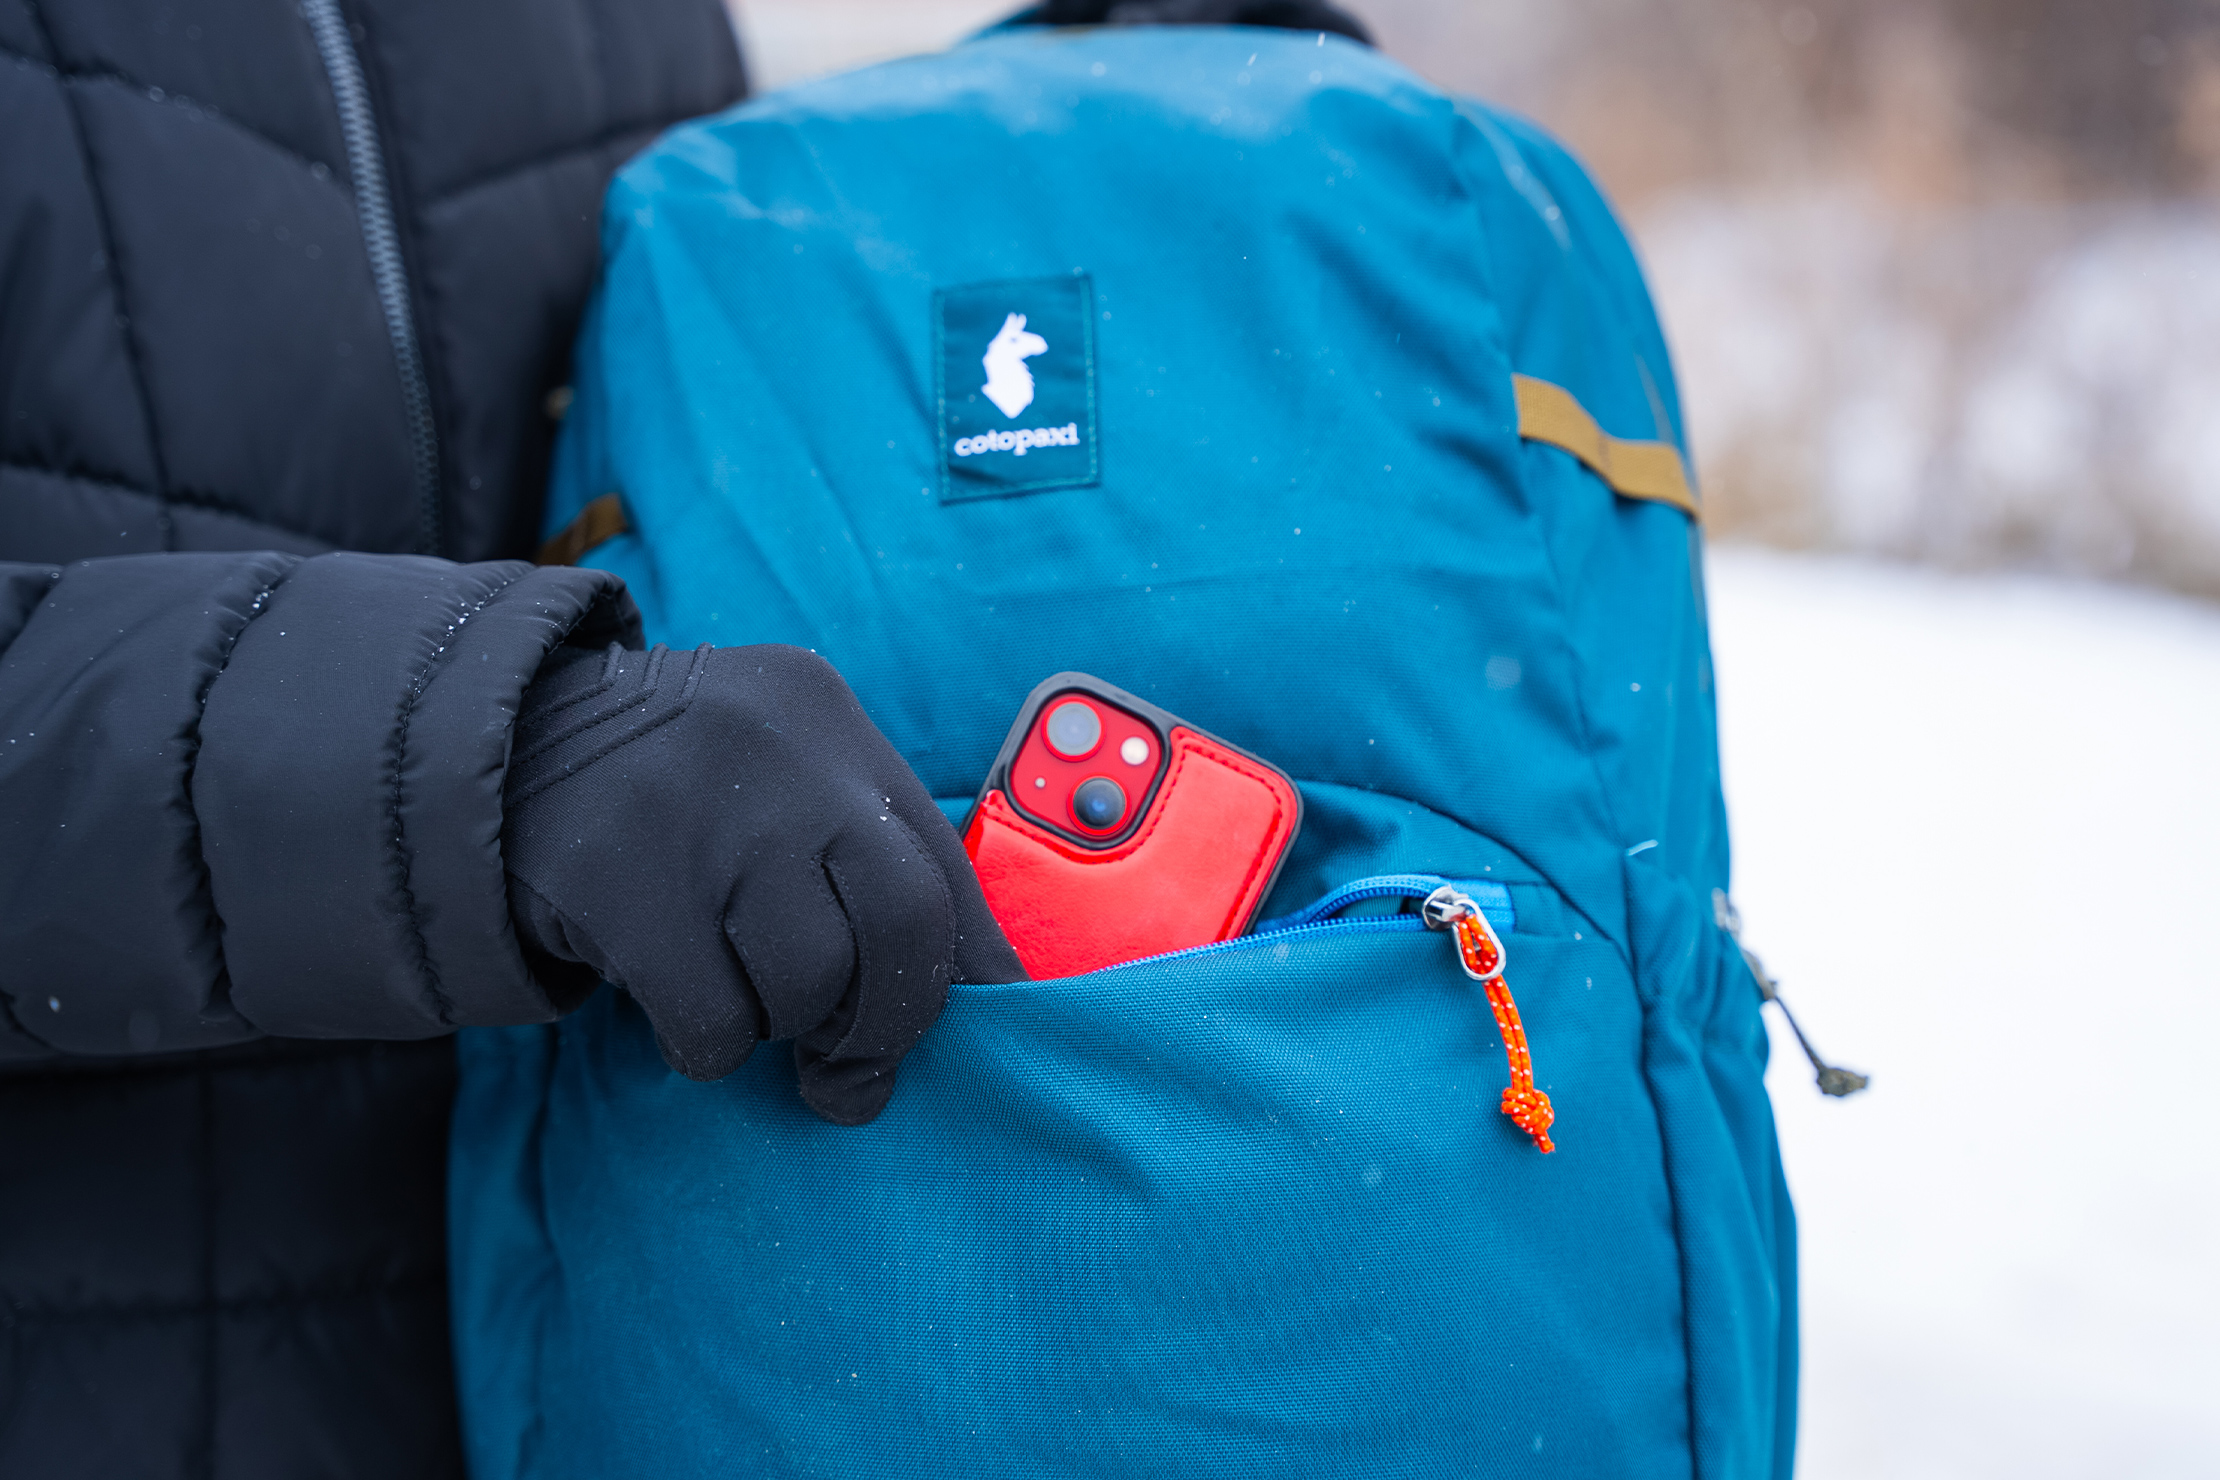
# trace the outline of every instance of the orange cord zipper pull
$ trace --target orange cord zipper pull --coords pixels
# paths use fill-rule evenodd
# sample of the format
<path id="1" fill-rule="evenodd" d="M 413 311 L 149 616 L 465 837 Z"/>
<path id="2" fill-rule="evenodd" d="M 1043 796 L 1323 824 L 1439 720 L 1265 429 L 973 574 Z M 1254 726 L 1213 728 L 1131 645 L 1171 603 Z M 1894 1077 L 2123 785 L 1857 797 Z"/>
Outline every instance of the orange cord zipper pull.
<path id="1" fill-rule="evenodd" d="M 1535 1086 L 1530 1052 L 1520 1016 L 1504 977 L 1505 953 L 1501 942 L 1473 899 L 1446 884 L 1426 897 L 1420 912 L 1429 929 L 1453 931 L 1463 971 L 1482 985 L 1504 1040 L 1511 1083 L 1503 1092 L 1501 1110 L 1530 1135 L 1538 1149 L 1545 1154 L 1556 1149 L 1547 1133 L 1555 1118 L 1549 1096 Z"/>

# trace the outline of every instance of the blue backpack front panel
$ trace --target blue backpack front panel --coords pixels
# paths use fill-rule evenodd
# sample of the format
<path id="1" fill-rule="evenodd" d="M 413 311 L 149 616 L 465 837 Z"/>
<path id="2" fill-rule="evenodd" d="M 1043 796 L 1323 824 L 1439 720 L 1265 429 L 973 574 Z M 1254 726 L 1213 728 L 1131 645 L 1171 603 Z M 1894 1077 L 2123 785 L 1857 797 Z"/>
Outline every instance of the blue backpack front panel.
<path id="1" fill-rule="evenodd" d="M 1495 1109 L 1506 1069 L 1494 1018 L 1443 938 L 1406 917 L 1350 916 L 1060 982 L 957 988 L 879 1122 L 825 1127 L 798 1103 L 786 1055 L 768 1051 L 714 1087 L 669 1075 L 630 999 L 609 991 L 557 1028 L 466 1034 L 454 1167 L 456 1321 L 467 1429 L 480 1475 L 807 1474 L 1510 1473 L 1739 1476 L 1786 1473 L 1794 1424 L 1793 1232 L 1773 1142 L 1755 990 L 1710 917 L 1727 875 L 1697 543 L 1682 512 L 1620 498 L 1566 451 L 1520 438 L 1514 372 L 1563 386 L 1614 436 L 1679 443 L 1671 370 L 1631 253 L 1578 166 L 1526 124 L 1441 94 L 1364 48 L 1251 28 L 998 33 L 950 52 L 788 91 L 672 134 L 618 177 L 605 212 L 606 275 L 583 338 L 550 526 L 619 491 L 632 529 L 588 558 L 626 576 L 660 642 L 796 642 L 825 654 L 930 787 L 960 814 L 1026 691 L 1051 671 L 1090 670 L 1281 764 L 1304 789 L 1306 829 L 1265 913 L 1276 916 L 1370 874 L 1465 879 L 1497 918 L 1560 1150 L 1545 1158 Z"/>

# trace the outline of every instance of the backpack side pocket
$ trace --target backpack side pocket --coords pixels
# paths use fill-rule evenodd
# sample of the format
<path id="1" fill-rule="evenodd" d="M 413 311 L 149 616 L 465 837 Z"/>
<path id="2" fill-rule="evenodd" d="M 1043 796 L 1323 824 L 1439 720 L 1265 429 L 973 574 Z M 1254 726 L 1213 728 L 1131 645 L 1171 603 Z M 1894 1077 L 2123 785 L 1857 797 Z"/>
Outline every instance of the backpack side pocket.
<path id="1" fill-rule="evenodd" d="M 1764 1079 L 1768 1051 L 1758 992 L 1739 953 L 1694 887 L 1666 872 L 1645 853 L 1626 860 L 1629 931 L 1643 1016 L 1643 1069 L 1658 1116 L 1681 1265 L 1686 1328 L 1691 1440 L 1697 1480 L 1790 1475 L 1793 1460 L 1797 1367 L 1795 1228 Z"/>

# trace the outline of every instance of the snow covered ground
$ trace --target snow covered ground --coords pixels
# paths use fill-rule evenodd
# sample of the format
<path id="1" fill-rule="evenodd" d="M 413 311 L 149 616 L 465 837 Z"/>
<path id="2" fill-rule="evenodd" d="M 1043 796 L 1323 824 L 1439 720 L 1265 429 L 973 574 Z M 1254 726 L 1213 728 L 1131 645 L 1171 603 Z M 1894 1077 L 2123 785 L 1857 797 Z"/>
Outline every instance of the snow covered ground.
<path id="1" fill-rule="evenodd" d="M 1805 1364 L 1800 1474 L 1811 1480 L 2220 1476 L 2220 907 L 2220 610 L 2133 591 L 2021 578 L 1965 577 L 1836 558 L 1715 550 L 1710 583 L 1738 898 L 1748 933 L 1822 1051 L 1874 1077 L 1866 1095 L 1823 1101 L 1788 1032 L 1776 1022 L 1772 1089 L 1804 1236 Z"/>

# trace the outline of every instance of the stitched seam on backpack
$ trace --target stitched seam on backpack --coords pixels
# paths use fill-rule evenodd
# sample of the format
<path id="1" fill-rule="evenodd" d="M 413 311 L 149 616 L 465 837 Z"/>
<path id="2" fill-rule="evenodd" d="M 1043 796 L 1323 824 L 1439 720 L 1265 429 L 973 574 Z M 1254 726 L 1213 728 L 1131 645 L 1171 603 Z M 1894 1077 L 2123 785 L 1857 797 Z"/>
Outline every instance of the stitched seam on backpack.
<path id="1" fill-rule="evenodd" d="M 508 576 L 453 619 L 412 683 L 405 687 L 397 716 L 393 745 L 391 842 L 397 876 L 396 881 L 421 980 L 442 1026 L 454 1026 L 454 1004 L 444 989 L 432 959 L 412 885 L 412 853 L 405 838 L 406 776 L 408 758 L 408 734 L 417 700 L 433 680 L 434 672 L 466 623 L 522 578 L 527 571 Z"/>
<path id="2" fill-rule="evenodd" d="M 1564 619 L 1571 610 L 1565 582 L 1548 539 L 1539 539 L 1561 626 L 1557 641 L 1573 681 L 1569 693 L 1571 712 L 1576 722 L 1579 747 L 1594 788 L 1595 799 L 1615 838 L 1624 838 L 1625 830 L 1616 802 L 1598 763 L 1585 683 L 1589 673 L 1572 641 L 1563 633 Z M 1601 938 L 1610 943 L 1626 964 L 1639 1001 L 1638 975 L 1632 945 L 1631 917 L 1621 928 L 1627 940 L 1616 940 L 1601 921 L 1589 920 Z M 1536 865 L 1537 872 L 1578 914 L 1587 915 L 1573 895 L 1546 871 Z M 1525 447 L 1548 445 L 1521 443 L 1521 491 L 1532 493 L 1524 472 Z M 1623 868 L 1618 883 L 1623 903 L 1625 895 Z"/>
<path id="3" fill-rule="evenodd" d="M 1595 786 L 1595 794 L 1615 837 L 1622 829 L 1595 755 L 1581 680 L 1585 675 L 1568 639 L 1561 638 L 1575 682 L 1570 696 L 1579 731 L 1580 747 Z M 1504 368 L 1511 393 L 1514 440 L 1511 457 L 1523 514 L 1532 523 L 1540 518 L 1533 485 L 1526 470 L 1527 449 L 1532 443 L 1518 434 L 1517 372 L 1508 365 L 1507 351 Z M 1561 618 L 1568 610 L 1562 573 L 1558 570 L 1551 543 L 1537 533 L 1536 542 L 1544 557 L 1556 611 Z M 1576 913 L 1587 915 L 1575 895 L 1549 870 L 1520 853 L 1516 855 Z M 1591 920 L 1600 939 L 1610 943 L 1628 965 L 1630 980 L 1634 977 L 1631 944 L 1616 940 L 1599 922 Z M 1476 226 L 1479 218 L 1479 197 L 1461 168 L 1454 173 Z M 1486 832 L 1455 812 L 1441 814 L 1486 836 Z M 1623 874 L 1618 885 L 1624 900 Z"/>
<path id="4" fill-rule="evenodd" d="M 1682 1214 L 1683 1190 L 1676 1184 L 1670 1155 L 1661 1157 L 1660 1172 L 1670 1212 L 1679 1300 L 1680 1348 L 1683 1360 L 1682 1401 L 1690 1465 L 1700 1471 L 1700 1420 L 1696 1387 L 1697 1335 L 1691 1293 L 1691 1255 Z M 1651 1058 L 1651 1005 L 1643 1001 L 1640 964 L 1634 951 L 1632 908 L 1623 858 L 1619 866 L 1617 886 L 1626 916 L 1623 941 L 1614 939 L 1599 921 L 1589 920 L 1600 938 L 1616 950 L 1625 964 L 1642 1025 L 1639 1080 L 1660 1136 L 1666 1135 L 1666 1107 L 1660 1103 Z M 1625 833 L 1615 798 L 1606 782 L 1594 746 L 1586 686 L 1588 671 L 1573 643 L 1560 630 L 1559 640 L 1573 681 L 1569 695 L 1579 743 L 1602 813 L 1623 845 Z M 1572 455 L 1580 466 L 1586 463 L 1561 445 L 1521 436 L 1517 459 L 1520 491 L 1527 496 L 1529 518 L 1534 517 L 1533 485 L 1528 476 L 1528 446 L 1546 447 Z M 1559 617 L 1568 614 L 1567 584 L 1549 540 L 1539 540 Z M 1584 914 L 1572 896 L 1544 871 L 1543 876 L 1573 910 Z M 1513 383 L 1514 412 L 1517 416 L 1517 385 Z"/>

